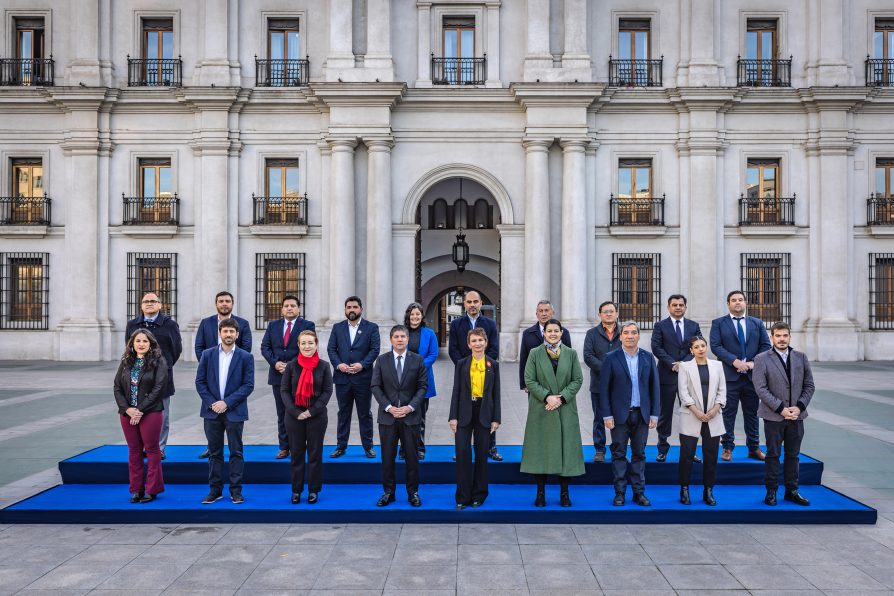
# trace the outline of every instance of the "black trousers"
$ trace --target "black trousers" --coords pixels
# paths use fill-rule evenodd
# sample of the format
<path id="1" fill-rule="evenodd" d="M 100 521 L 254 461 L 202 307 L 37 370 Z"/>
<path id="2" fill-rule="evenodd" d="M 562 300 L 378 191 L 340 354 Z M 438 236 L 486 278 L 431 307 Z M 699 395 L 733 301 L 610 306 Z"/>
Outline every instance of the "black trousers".
<path id="1" fill-rule="evenodd" d="M 343 449 L 347 447 L 350 435 L 352 414 L 352 409 L 356 407 L 361 441 L 363 448 L 368 450 L 373 448 L 373 417 L 371 411 L 371 389 L 369 383 L 365 384 L 340 384 L 335 386 L 336 395 L 338 403 L 337 432 L 337 447 Z"/>
<path id="2" fill-rule="evenodd" d="M 277 419 L 277 426 L 278 444 L 280 450 L 289 450 L 289 443 L 286 428 L 284 423 L 285 413 L 285 408 L 281 398 L 281 388 L 279 384 L 273 384 L 271 387 L 276 409 Z"/>
<path id="3" fill-rule="evenodd" d="M 603 418 L 599 410 L 599 393 L 591 392 L 591 404 L 594 415 L 594 419 L 592 432 L 593 436 L 593 442 L 596 452 L 600 452 L 604 453 L 606 449 L 606 439 L 605 428 Z"/>
<path id="4" fill-rule="evenodd" d="M 784 449 L 784 482 L 786 490 L 793 491 L 799 488 L 799 458 L 800 448 L 804 433 L 804 425 L 803 420 L 789 421 L 772 421 L 764 419 L 764 426 L 767 448 L 765 463 L 765 485 L 768 490 L 777 490 L 779 482 L 780 451 Z"/>
<path id="5" fill-rule="evenodd" d="M 425 446 L 424 441 L 426 416 L 429 405 L 429 399 L 423 399 L 419 412 L 420 414 L 419 435 L 417 438 L 417 453 L 425 454 Z M 399 447 L 399 453 L 401 457 L 403 457 L 404 449 L 403 443 L 401 443 Z"/>
<path id="6" fill-rule="evenodd" d="M 290 416 L 286 416 L 285 423 L 288 435 L 291 464 L 291 475 L 292 493 L 302 493 L 305 482 L 305 467 L 307 470 L 308 490 L 315 493 L 321 491 L 323 474 L 322 461 L 323 444 L 326 429 L 328 425 L 328 415 L 324 412 L 321 416 L 313 416 L 302 421 Z M 308 458 L 305 465 L 305 454 Z"/>
<path id="7" fill-rule="evenodd" d="M 482 425 L 479 420 L 481 401 L 475 401 L 472 407 L 472 423 L 466 426 L 458 426 L 455 435 L 456 473 L 457 484 L 456 495 L 456 502 L 467 505 L 474 501 L 483 502 L 488 495 L 488 450 L 490 442 L 490 428 Z M 472 457 L 473 453 L 472 445 L 474 440 L 474 466 Z"/>
<path id="8" fill-rule="evenodd" d="M 408 496 L 418 492 L 419 480 L 419 464 L 417 454 L 416 441 L 418 437 L 418 425 L 409 425 L 402 421 L 396 420 L 393 425 L 379 424 L 379 435 L 381 444 L 382 466 L 382 483 L 385 493 L 394 493 L 396 484 L 395 463 L 397 453 L 398 441 L 405 446 L 406 487 Z"/>
<path id="9" fill-rule="evenodd" d="M 225 414 L 221 414 L 215 419 L 203 419 L 209 454 L 209 484 L 212 492 L 222 493 L 223 485 L 222 475 L 224 440 L 225 435 L 229 450 L 229 472 L 230 494 L 241 494 L 244 468 L 243 449 L 243 442 L 242 438 L 244 422 L 236 422 L 228 421 Z"/>
<path id="10" fill-rule="evenodd" d="M 744 427 L 746 437 L 746 444 L 750 452 L 759 449 L 760 438 L 757 412 L 759 401 L 752 382 L 748 376 L 740 374 L 738 379 L 727 383 L 727 401 L 722 412 L 726 432 L 722 437 L 721 442 L 724 449 L 732 449 L 735 445 L 735 423 L 740 402 L 742 406 Z"/>
<path id="11" fill-rule="evenodd" d="M 657 424 L 658 444 L 658 452 L 666 454 L 670 450 L 670 445 L 667 438 L 671 437 L 673 417 L 677 403 L 677 396 L 678 388 L 676 384 L 671 385 L 663 384 L 660 387 L 660 412 Z"/>
<path id="12" fill-rule="evenodd" d="M 643 420 L 640 410 L 630 410 L 627 421 L 622 424 L 615 423 L 615 427 L 611 431 L 611 439 L 612 467 L 614 475 L 614 487 L 616 493 L 624 493 L 629 482 L 634 494 L 642 494 L 645 489 L 645 448 L 649 433 L 648 423 Z M 629 463 L 626 456 L 628 442 L 630 444 L 632 457 Z"/>
<path id="13" fill-rule="evenodd" d="M 716 473 L 720 439 L 719 435 L 712 438 L 708 423 L 703 422 L 701 428 L 703 471 L 703 486 L 713 488 L 716 482 Z M 692 459 L 696 452 L 698 437 L 680 434 L 679 482 L 680 486 L 689 486 L 690 482 L 693 463 Z"/>

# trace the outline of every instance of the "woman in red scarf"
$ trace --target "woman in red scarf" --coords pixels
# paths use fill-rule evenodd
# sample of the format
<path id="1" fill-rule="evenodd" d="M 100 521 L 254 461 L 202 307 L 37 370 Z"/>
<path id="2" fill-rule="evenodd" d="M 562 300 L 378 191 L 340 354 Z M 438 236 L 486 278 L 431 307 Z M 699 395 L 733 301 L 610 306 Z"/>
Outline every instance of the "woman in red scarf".
<path id="1" fill-rule="evenodd" d="M 286 412 L 284 419 L 288 438 L 291 461 L 292 504 L 299 504 L 305 481 L 305 452 L 307 455 L 308 481 L 308 504 L 316 504 L 322 485 L 322 453 L 324 437 L 328 423 L 327 408 L 333 389 L 331 368 L 329 363 L 320 359 L 318 352 L 318 340 L 315 331 L 305 330 L 300 333 L 298 339 L 299 353 L 296 360 L 289 361 L 283 373 L 280 393 Z"/>

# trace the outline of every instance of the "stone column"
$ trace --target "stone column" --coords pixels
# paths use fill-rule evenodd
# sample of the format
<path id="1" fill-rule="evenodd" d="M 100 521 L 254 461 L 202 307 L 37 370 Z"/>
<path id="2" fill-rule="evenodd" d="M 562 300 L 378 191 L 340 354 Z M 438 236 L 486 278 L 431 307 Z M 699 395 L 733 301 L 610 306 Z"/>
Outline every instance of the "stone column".
<path id="1" fill-rule="evenodd" d="M 563 322 L 570 328 L 587 326 L 586 307 L 587 269 L 582 265 L 581 256 L 586 252 L 586 165 L 585 152 L 590 140 L 584 137 L 563 139 L 560 143 L 563 150 L 561 268 L 561 315 Z"/>
<path id="2" fill-rule="evenodd" d="M 330 186 L 331 178 L 331 150 L 329 144 L 321 139 L 317 144 L 321 157 L 319 170 L 321 173 L 319 202 L 321 209 L 320 217 L 321 235 L 321 240 L 318 293 L 319 306 L 317 313 L 309 312 L 305 307 L 303 316 L 313 319 L 320 320 L 323 325 L 328 325 L 339 320 L 329 321 L 330 311 L 330 304 L 335 298 L 330 297 L 331 273 L 329 265 L 331 263 L 330 248 L 334 241 L 337 229 L 332 227 Z"/>
<path id="3" fill-rule="evenodd" d="M 538 138 L 529 138 L 524 141 L 526 153 L 525 188 L 524 253 L 524 271 L 529 273 L 524 276 L 524 303 L 521 321 L 533 323 L 536 304 L 540 300 L 549 298 L 550 260 L 550 223 L 548 153 L 554 139 Z"/>
<path id="4" fill-rule="evenodd" d="M 195 208 L 195 237 L 196 257 L 194 271 L 196 290 L 192 304 L 180 309 L 180 326 L 185 329 L 185 315 L 192 314 L 191 322 L 197 323 L 214 302 L 214 297 L 217 292 L 230 286 L 228 272 L 228 206 L 227 201 L 228 187 L 228 147 L 210 143 L 195 148 L 199 166 L 197 192 L 195 196 L 181 196 L 181 208 L 192 203 Z"/>
<path id="5" fill-rule="evenodd" d="M 520 273 L 524 264 L 522 244 L 526 244 L 526 231 L 522 225 L 512 224 L 503 224 L 495 226 L 500 233 L 501 277 L 500 281 L 501 297 L 500 326 L 500 360 L 517 360 L 518 354 L 519 330 L 526 315 L 523 311 L 524 307 L 522 281 L 523 277 Z"/>
<path id="6" fill-rule="evenodd" d="M 597 318 L 595 313 L 598 305 L 601 301 L 597 298 L 596 277 L 596 245 L 595 230 L 597 205 L 595 199 L 597 195 L 597 166 L 596 155 L 599 145 L 598 141 L 591 141 L 586 148 L 586 188 L 587 206 L 585 231 L 586 241 L 585 254 L 581 257 L 582 266 L 586 267 L 588 277 L 586 287 L 586 303 L 585 308 L 586 318 L 591 321 Z"/>
<path id="7" fill-rule="evenodd" d="M 416 268 L 416 235 L 420 232 L 421 226 L 417 224 L 400 223 L 391 225 L 393 244 L 393 262 L 392 281 L 393 285 L 391 317 L 394 321 L 402 321 L 406 307 L 410 302 L 417 299 L 415 286 Z"/>
<path id="8" fill-rule="evenodd" d="M 845 11 L 842 0 L 820 0 L 818 4 L 819 14 L 818 22 L 819 30 L 819 60 L 817 64 L 816 78 L 810 77 L 808 84 L 812 86 L 825 86 L 829 87 L 849 85 L 848 78 L 848 67 L 845 56 L 844 40 L 846 36 L 845 32 L 849 25 L 845 20 Z M 815 3 L 809 3 L 808 6 L 815 6 Z"/>
<path id="9" fill-rule="evenodd" d="M 203 86 L 217 85 L 226 86 L 230 84 L 229 60 L 227 55 L 228 35 L 228 0 L 205 0 L 201 5 L 204 13 L 203 30 L 204 46 L 198 73 L 199 84 Z M 186 39 L 181 39 L 181 48 L 185 45 Z"/>
<path id="10" fill-rule="evenodd" d="M 527 13 L 526 17 L 527 35 L 526 40 L 527 46 L 524 64 L 524 80 L 529 83 L 543 78 L 543 71 L 552 68 L 552 56 L 550 52 L 550 17 L 549 0 L 527 0 Z"/>
<path id="11" fill-rule="evenodd" d="M 367 49 L 364 61 L 364 68 L 369 71 L 376 71 L 367 73 L 366 79 L 371 81 L 377 79 L 383 82 L 392 82 L 394 78 L 393 65 L 391 50 L 391 37 L 390 33 L 391 21 L 391 0 L 367 0 Z"/>
<path id="12" fill-rule="evenodd" d="M 488 2 L 486 6 L 487 11 L 486 13 L 487 37 L 486 47 L 487 55 L 487 74 L 485 83 L 486 87 L 495 88 L 499 88 L 503 85 L 500 79 L 500 7 L 499 3 Z"/>
<path id="13" fill-rule="evenodd" d="M 66 85 L 78 86 L 80 82 L 90 88 L 101 85 L 100 68 L 100 3 L 96 0 L 77 0 L 71 3 L 71 22 L 60 25 L 73 32 L 78 32 L 71 40 L 72 56 L 66 67 Z M 57 59 L 57 67 L 61 66 Z M 59 75 L 61 69 L 55 72 Z M 57 41 L 57 45 L 63 45 Z"/>
<path id="14" fill-rule="evenodd" d="M 392 302 L 392 268 L 394 264 L 392 254 L 391 158 L 392 139 L 365 139 L 368 151 L 367 220 L 367 303 L 365 313 L 368 318 L 382 325 L 394 324 L 391 318 Z"/>
<path id="15" fill-rule="evenodd" d="M 337 81 L 343 70 L 354 69 L 354 58 L 352 44 L 353 25 L 352 0 L 329 0 L 329 53 L 326 65 L 327 74 L 326 81 Z"/>
<path id="16" fill-rule="evenodd" d="M 588 82 L 592 80 L 592 73 L 590 59 L 587 49 L 587 0 L 565 0 L 564 9 L 564 51 L 562 61 L 562 67 L 567 78 L 572 80 L 576 79 L 581 82 Z"/>
<path id="17" fill-rule="evenodd" d="M 329 270 L 330 282 L 329 289 L 329 320 L 334 321 L 344 319 L 343 300 L 355 292 L 354 264 L 356 260 L 356 247 L 355 236 L 356 214 L 354 192 L 354 151 L 357 140 L 337 138 L 330 140 L 331 153 L 330 190 L 330 220 L 328 224 L 336 232 L 329 247 Z"/>
<path id="18" fill-rule="evenodd" d="M 705 86 L 710 87 L 719 85 L 718 71 L 715 53 L 714 18 L 715 0 L 687 0 L 691 22 L 691 30 L 698 33 L 690 36 L 691 46 L 691 56 L 689 66 L 689 85 L 693 87 Z"/>
<path id="19" fill-rule="evenodd" d="M 418 88 L 427 88 L 432 86 L 431 71 L 431 2 L 417 2 L 417 79 L 415 85 Z"/>

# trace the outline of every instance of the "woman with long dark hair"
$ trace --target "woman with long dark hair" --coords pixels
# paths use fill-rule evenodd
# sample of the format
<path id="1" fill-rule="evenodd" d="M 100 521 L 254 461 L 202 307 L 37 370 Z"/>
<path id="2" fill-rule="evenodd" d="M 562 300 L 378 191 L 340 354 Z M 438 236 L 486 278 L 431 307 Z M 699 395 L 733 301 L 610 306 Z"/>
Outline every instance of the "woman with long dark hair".
<path id="1" fill-rule="evenodd" d="M 404 324 L 409 330 L 408 350 L 422 356 L 428 377 L 428 388 L 420 412 L 419 436 L 417 440 L 417 456 L 420 461 L 424 459 L 426 450 L 424 440 L 426 415 L 429 404 L 429 399 L 436 396 L 436 391 L 433 366 L 438 357 L 439 351 L 438 341 L 435 332 L 426 325 L 422 305 L 414 301 L 406 308 Z M 403 460 L 403 446 L 401 445 L 399 456 Z"/>
<path id="2" fill-rule="evenodd" d="M 115 399 L 118 406 L 120 423 L 128 446 L 129 487 L 131 495 L 131 503 L 147 503 L 153 501 L 164 489 L 159 442 L 164 408 L 162 396 L 168 382 L 168 367 L 155 336 L 147 329 L 137 329 L 129 337 L 116 374 L 113 387 Z M 143 457 L 144 451 L 148 462 L 148 470 L 144 470 Z"/>

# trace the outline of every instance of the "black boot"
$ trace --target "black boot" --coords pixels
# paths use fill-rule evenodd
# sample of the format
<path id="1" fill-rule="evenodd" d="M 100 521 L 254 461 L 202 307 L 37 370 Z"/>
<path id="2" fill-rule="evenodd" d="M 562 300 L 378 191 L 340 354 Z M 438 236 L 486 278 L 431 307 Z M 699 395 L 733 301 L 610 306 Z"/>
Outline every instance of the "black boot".
<path id="1" fill-rule="evenodd" d="M 713 495 L 713 487 L 705 486 L 703 492 L 703 500 L 707 505 L 712 506 L 716 506 L 716 501 Z"/>
<path id="2" fill-rule="evenodd" d="M 536 507 L 545 507 L 546 503 L 545 496 L 545 491 L 546 475 L 537 475 L 537 491 L 535 500 L 534 505 Z"/>
<path id="3" fill-rule="evenodd" d="M 563 507 L 571 507 L 571 500 L 570 500 L 568 487 L 569 483 L 567 478 L 560 478 L 560 505 Z"/>
<path id="4" fill-rule="evenodd" d="M 690 505 L 691 503 L 689 491 L 689 486 L 680 486 L 680 502 L 684 505 Z"/>

